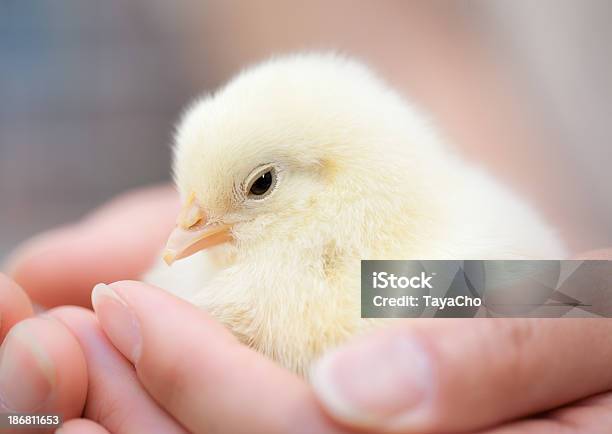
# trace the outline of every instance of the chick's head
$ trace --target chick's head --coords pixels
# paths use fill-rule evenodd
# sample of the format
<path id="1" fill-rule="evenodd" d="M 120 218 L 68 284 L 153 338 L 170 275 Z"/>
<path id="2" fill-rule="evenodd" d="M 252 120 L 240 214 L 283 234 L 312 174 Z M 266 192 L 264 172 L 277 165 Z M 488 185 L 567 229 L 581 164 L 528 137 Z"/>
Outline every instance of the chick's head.
<path id="1" fill-rule="evenodd" d="M 417 147 L 429 146 L 428 155 L 435 151 L 434 141 L 429 141 L 417 115 L 408 111 L 399 98 L 360 64 L 334 55 L 309 54 L 271 60 L 244 72 L 216 93 L 196 101 L 187 111 L 177 129 L 174 168 L 175 180 L 183 201 L 183 209 L 177 221 L 177 228 L 169 240 L 166 261 L 171 262 L 216 244 L 229 241 L 244 249 L 264 239 L 277 239 L 298 234 L 314 240 L 323 236 L 340 236 L 341 231 L 353 231 L 369 207 L 397 192 L 397 185 L 414 185 L 404 179 L 407 166 L 416 172 L 423 170 L 423 158 L 413 159 Z M 407 127 L 418 130 L 416 136 L 422 139 L 413 146 L 396 146 L 395 139 L 405 136 L 406 122 L 396 122 L 407 115 L 415 121 Z M 339 228 L 336 220 L 347 205 L 353 212 Z M 334 225 L 325 225 L 331 220 L 336 221 Z"/>

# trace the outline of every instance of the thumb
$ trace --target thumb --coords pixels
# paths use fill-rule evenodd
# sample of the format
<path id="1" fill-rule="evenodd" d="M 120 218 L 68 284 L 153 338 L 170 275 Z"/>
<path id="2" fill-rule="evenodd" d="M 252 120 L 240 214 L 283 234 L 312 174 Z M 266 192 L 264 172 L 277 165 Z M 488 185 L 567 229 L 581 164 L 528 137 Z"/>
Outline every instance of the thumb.
<path id="1" fill-rule="evenodd" d="M 303 380 L 247 347 L 240 344 L 222 325 L 211 318 L 202 310 L 159 289 L 137 282 L 123 282 L 97 286 L 92 293 L 92 301 L 100 324 L 111 341 L 135 366 L 139 379 L 145 388 L 161 406 L 192 432 L 210 432 L 212 426 L 223 432 L 242 433 L 278 433 L 295 432 L 296 425 L 302 427 L 304 432 L 330 433 L 339 431 L 320 409 L 310 389 Z"/>

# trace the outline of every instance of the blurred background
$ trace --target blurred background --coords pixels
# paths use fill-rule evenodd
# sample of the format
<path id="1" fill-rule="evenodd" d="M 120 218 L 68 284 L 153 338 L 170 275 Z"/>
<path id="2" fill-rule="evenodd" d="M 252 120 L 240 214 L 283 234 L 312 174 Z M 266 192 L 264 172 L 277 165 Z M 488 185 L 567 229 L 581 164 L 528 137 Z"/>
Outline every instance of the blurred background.
<path id="1" fill-rule="evenodd" d="M 612 53 L 612 3 L 606 0 L 458 1 L 280 1 L 54 0 L 3 0 L 0 4 L 0 260 L 20 242 L 39 231 L 77 219 L 92 208 L 126 189 L 169 180 L 171 130 L 183 107 L 197 94 L 215 88 L 244 66 L 273 54 L 310 49 L 331 49 L 354 55 L 371 64 L 378 72 L 434 118 L 447 137 L 470 159 L 483 165 L 525 197 L 555 225 L 574 251 L 612 245 Z"/>

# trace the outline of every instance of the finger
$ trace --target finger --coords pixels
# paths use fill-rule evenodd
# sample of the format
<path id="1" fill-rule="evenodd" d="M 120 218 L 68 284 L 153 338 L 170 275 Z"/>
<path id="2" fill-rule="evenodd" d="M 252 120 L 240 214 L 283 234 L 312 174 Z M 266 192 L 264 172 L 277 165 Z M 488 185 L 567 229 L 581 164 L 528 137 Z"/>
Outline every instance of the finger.
<path id="1" fill-rule="evenodd" d="M 569 434 L 592 433 L 597 433 L 597 429 L 591 430 L 587 430 L 586 427 L 580 427 L 568 425 L 558 421 L 544 418 L 540 419 L 529 419 L 507 424 L 494 428 L 483 431 L 479 431 L 478 434 L 552 434 Z M 598 424 L 593 428 L 603 426 Z"/>
<path id="2" fill-rule="evenodd" d="M 35 302 L 47 307 L 69 304 L 89 306 L 91 289 L 96 283 L 128 278 L 139 278 L 155 260 L 171 229 L 178 209 L 178 197 L 171 187 L 155 187 L 126 194 L 98 210 L 78 224 L 54 230 L 34 238 L 21 247 L 9 261 L 8 272 L 26 291 Z"/>
<path id="3" fill-rule="evenodd" d="M 135 364 L 138 375 L 144 386 L 157 401 L 193 432 L 216 431 L 238 433 L 316 432 L 320 433 L 337 432 L 330 420 L 322 413 L 305 382 L 248 348 L 238 343 L 224 327 L 212 320 L 201 310 L 163 291 L 138 282 L 119 282 L 109 286 L 97 286 L 93 293 L 93 304 L 102 327 L 116 347 Z"/>
<path id="4" fill-rule="evenodd" d="M 480 434 L 548 434 L 552 433 L 559 434 L 596 433 L 602 432 L 603 427 L 612 427 L 612 392 L 595 396 L 552 411 L 537 417 L 516 421 L 488 430 L 477 433 Z"/>
<path id="5" fill-rule="evenodd" d="M 546 410 L 609 389 L 612 384 L 612 372 L 609 368 L 612 352 L 609 336 L 612 332 L 612 321 L 601 319 L 494 319 L 440 320 L 412 321 L 381 330 L 362 340 L 357 340 L 325 357 L 315 368 L 312 380 L 316 393 L 332 416 L 348 424 L 392 431 L 417 432 L 461 431 L 478 429 L 521 416 Z"/>
<path id="6" fill-rule="evenodd" d="M 100 424 L 115 434 L 162 434 L 185 433 L 184 429 L 153 400 L 141 386 L 132 365 L 122 356 L 108 340 L 101 330 L 93 312 L 78 307 L 62 307 L 51 310 L 50 314 L 66 325 L 74 334 L 78 340 L 85 355 L 89 376 L 89 393 L 84 415 Z"/>
<path id="7" fill-rule="evenodd" d="M 8 334 L 1 348 L 0 363 L 0 410 L 4 412 L 45 413 L 59 413 L 66 419 L 79 416 L 84 406 L 87 390 L 87 375 L 85 361 L 77 341 L 63 325 L 53 319 L 40 317 L 27 319 L 14 326 Z"/>
<path id="8" fill-rule="evenodd" d="M 110 434 L 109 431 L 100 425 L 92 421 L 85 419 L 73 419 L 63 424 L 61 428 L 56 431 L 55 434 Z"/>
<path id="9" fill-rule="evenodd" d="M 0 342 L 3 341 L 6 335 L 13 326 L 18 322 L 33 315 L 33 309 L 28 297 L 22 289 L 6 276 L 0 273 Z"/>

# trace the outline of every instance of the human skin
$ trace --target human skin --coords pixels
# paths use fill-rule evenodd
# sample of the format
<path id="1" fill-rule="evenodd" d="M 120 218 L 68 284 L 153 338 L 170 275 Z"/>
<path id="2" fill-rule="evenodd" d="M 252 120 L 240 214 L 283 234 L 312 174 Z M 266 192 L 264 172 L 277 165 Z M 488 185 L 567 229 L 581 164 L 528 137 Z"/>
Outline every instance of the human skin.
<path id="1" fill-rule="evenodd" d="M 448 320 L 426 320 L 403 322 L 360 338 L 331 353 L 315 368 L 311 385 L 241 344 L 206 312 L 144 283 L 117 279 L 137 279 L 153 260 L 174 220 L 178 200 L 170 188 L 157 188 L 127 195 L 76 224 L 30 242 L 10 260 L 9 271 L 37 303 L 53 308 L 42 317 L 33 317 L 31 304 L 21 288 L 5 277 L 0 278 L 2 337 L 11 329 L 25 345 L 15 345 L 10 334 L 3 344 L 0 360 L 0 397 L 13 392 L 13 402 L 26 403 L 32 408 L 65 414 L 66 419 L 83 418 L 65 424 L 61 433 L 210 432 L 348 432 L 367 425 L 369 431 L 428 432 L 544 433 L 555 432 L 600 432 L 602 427 L 612 425 L 612 341 L 612 321 L 604 319 Z M 10 378 L 2 377 L 2 367 L 7 358 L 22 360 L 43 355 L 54 376 L 53 383 L 33 382 L 29 388 L 16 388 L 10 379 L 37 378 L 38 363 L 13 364 Z M 85 308 L 61 306 L 75 301 L 87 307 L 92 287 L 99 282 L 111 283 L 95 290 L 95 313 Z M 612 249 L 586 255 L 612 259 Z M 133 222 L 145 222 L 146 231 L 130 231 L 139 224 Z M 159 224 L 151 224 L 151 213 Z M 366 371 L 368 376 L 353 374 Z"/>
<path id="2" fill-rule="evenodd" d="M 72 334 L 59 322 L 49 315 L 34 317 L 32 305 L 25 292 L 5 275 L 0 274 L 0 338 L 3 342 L 0 351 L 0 412 L 24 412 L 61 413 L 67 418 L 77 417 L 82 413 L 87 391 L 87 373 L 86 362 L 78 342 Z M 14 432 L 24 432 L 22 428 Z"/>

